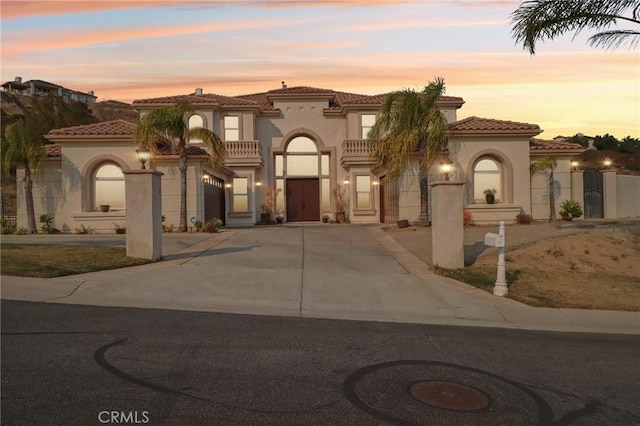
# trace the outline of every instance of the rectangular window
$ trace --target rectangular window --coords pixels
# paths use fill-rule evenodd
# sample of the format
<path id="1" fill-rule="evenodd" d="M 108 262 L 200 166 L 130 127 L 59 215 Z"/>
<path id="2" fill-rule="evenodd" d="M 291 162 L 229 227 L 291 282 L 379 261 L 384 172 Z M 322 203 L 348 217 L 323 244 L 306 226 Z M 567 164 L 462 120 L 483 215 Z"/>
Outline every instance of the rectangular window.
<path id="1" fill-rule="evenodd" d="M 376 119 L 376 118 L 375 114 L 363 114 L 361 117 L 361 125 L 362 133 L 361 138 L 364 139 L 368 139 L 368 136 L 369 132 L 375 123 Z"/>
<path id="2" fill-rule="evenodd" d="M 369 209 L 371 206 L 371 191 L 370 176 L 356 176 L 356 209 Z"/>
<path id="3" fill-rule="evenodd" d="M 283 163 L 283 156 L 281 155 L 276 155 L 275 158 L 275 175 L 278 176 L 282 176 L 284 175 L 283 170 L 284 170 Z"/>
<path id="4" fill-rule="evenodd" d="M 329 155 L 322 155 L 321 158 L 321 174 L 325 176 L 328 176 L 329 174 Z"/>
<path id="5" fill-rule="evenodd" d="M 323 178 L 322 181 L 321 196 L 322 210 L 330 210 L 330 200 L 331 196 L 330 179 L 326 178 Z"/>
<path id="6" fill-rule="evenodd" d="M 318 155 L 287 155 L 287 176 L 318 176 Z"/>
<path id="7" fill-rule="evenodd" d="M 281 190 L 277 193 L 276 198 L 276 209 L 279 211 L 284 211 L 284 179 L 280 178 L 276 180 L 276 189 Z"/>
<path id="8" fill-rule="evenodd" d="M 248 178 L 244 177 L 240 177 L 236 178 L 233 178 L 233 212 L 249 212 L 249 207 Z"/>
<path id="9" fill-rule="evenodd" d="M 239 116 L 225 116 L 224 119 L 224 137 L 225 141 L 236 141 L 240 140 L 239 129 Z"/>

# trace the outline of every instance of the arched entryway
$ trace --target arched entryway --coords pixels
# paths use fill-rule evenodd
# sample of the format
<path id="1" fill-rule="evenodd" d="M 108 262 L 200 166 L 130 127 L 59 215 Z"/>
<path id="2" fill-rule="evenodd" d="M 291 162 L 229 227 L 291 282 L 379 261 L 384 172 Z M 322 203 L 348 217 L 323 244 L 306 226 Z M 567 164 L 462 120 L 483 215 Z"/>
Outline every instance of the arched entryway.
<path id="1" fill-rule="evenodd" d="M 329 208 L 330 200 L 330 187 L 329 154 L 323 153 L 319 150 L 315 141 L 307 136 L 297 136 L 288 143 L 283 154 L 275 154 L 275 167 L 276 187 L 282 190 L 284 197 L 279 203 L 278 209 L 286 207 L 286 218 L 287 222 L 310 221 L 320 221 L 321 211 Z"/>

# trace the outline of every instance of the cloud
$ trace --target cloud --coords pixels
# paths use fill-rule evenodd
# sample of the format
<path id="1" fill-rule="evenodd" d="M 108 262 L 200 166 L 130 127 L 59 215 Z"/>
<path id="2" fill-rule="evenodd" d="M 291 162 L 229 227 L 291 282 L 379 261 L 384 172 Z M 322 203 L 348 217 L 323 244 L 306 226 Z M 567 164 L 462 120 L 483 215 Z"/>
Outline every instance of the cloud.
<path id="1" fill-rule="evenodd" d="M 171 7 L 178 8 L 219 8 L 223 7 L 234 8 L 252 7 L 257 8 L 291 8 L 314 7 L 365 7 L 391 5 L 412 3 L 410 0 L 327 0 L 323 1 L 317 0 L 230 0 L 186 1 L 122 0 L 102 1 L 98 0 L 85 1 L 69 0 L 47 1 L 27 1 L 5 0 L 2 5 L 2 20 L 14 19 L 32 16 L 52 15 L 82 13 L 95 13 L 126 9 Z"/>

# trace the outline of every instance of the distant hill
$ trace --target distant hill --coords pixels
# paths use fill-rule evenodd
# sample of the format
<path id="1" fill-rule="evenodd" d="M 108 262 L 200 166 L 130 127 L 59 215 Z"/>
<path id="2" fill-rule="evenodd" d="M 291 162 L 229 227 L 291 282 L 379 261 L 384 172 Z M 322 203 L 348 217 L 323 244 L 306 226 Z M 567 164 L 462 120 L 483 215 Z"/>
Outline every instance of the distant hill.
<path id="1" fill-rule="evenodd" d="M 138 121 L 138 114 L 131 105 L 123 102 L 110 100 L 94 103 L 87 103 L 85 104 L 90 111 L 96 122 L 100 122 L 121 119 L 135 123 Z M 1 110 L 2 130 L 8 124 L 23 116 L 30 107 L 34 98 L 30 96 L 0 92 L 1 100 Z"/>

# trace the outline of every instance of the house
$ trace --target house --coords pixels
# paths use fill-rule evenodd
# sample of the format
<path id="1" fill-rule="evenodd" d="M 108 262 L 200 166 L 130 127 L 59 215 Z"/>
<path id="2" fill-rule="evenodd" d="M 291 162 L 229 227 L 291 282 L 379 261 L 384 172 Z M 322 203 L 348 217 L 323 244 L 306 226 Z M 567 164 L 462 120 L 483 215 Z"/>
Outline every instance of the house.
<path id="1" fill-rule="evenodd" d="M 71 100 L 88 103 L 95 103 L 97 99 L 92 90 L 87 93 L 81 92 L 66 88 L 62 86 L 41 80 L 32 80 L 22 83 L 22 77 L 15 77 L 14 81 L 5 82 L 1 86 L 5 92 L 10 93 L 31 96 L 47 96 L 49 95 L 61 97 L 66 100 Z"/>
<path id="2" fill-rule="evenodd" d="M 187 216 L 192 222 L 219 217 L 229 226 L 248 226 L 259 221 L 266 187 L 280 188 L 275 209 L 287 222 L 318 221 L 325 215 L 334 218 L 336 207 L 335 190 L 341 188 L 348 198 L 348 215 L 352 223 L 393 223 L 401 218 L 416 222 L 420 214 L 420 190 L 415 167 L 410 167 L 402 179 L 389 183 L 381 170 L 374 170 L 368 149 L 367 134 L 377 118 L 386 95 L 364 95 L 311 87 L 285 87 L 280 88 L 253 94 L 234 96 L 207 94 L 200 88 L 189 94 L 136 100 L 133 104 L 142 116 L 155 108 L 171 105 L 179 100 L 188 100 L 197 112 L 188 119 L 191 127 L 206 127 L 221 137 L 228 151 L 224 167 L 214 170 L 208 163 L 207 147 L 191 139 L 188 150 Z M 512 224 L 520 213 L 530 214 L 534 219 L 549 219 L 547 178 L 542 175 L 530 176 L 529 166 L 538 156 L 551 155 L 557 158 L 554 192 L 558 205 L 565 199 L 576 199 L 582 203 L 582 176 L 570 162 L 584 150 L 579 144 L 534 139 L 541 131 L 539 125 L 476 117 L 457 119 L 457 113 L 464 103 L 461 97 L 442 96 L 437 103 L 449 123 L 449 148 L 442 158 L 453 166 L 447 177 L 465 182 L 465 208 L 471 211 L 475 223 L 496 223 L 502 219 Z M 53 130 L 46 137 L 51 142 L 44 180 L 36 192 L 36 213 L 48 212 L 54 214 L 56 228 L 70 232 L 87 225 L 95 231 L 111 231 L 114 225 L 125 220 L 123 171 L 140 168 L 132 135 L 135 125 L 122 120 Z M 152 161 L 151 167 L 162 172 L 162 209 L 168 226 L 179 224 L 179 178 L 177 152 L 166 146 Z M 429 172 L 430 181 L 445 179 L 439 162 Z M 495 204 L 488 204 L 483 194 L 486 189 L 496 189 Z M 24 205 L 19 212 L 19 226 L 26 223 Z M 100 205 L 110 205 L 108 213 L 100 211 Z"/>

